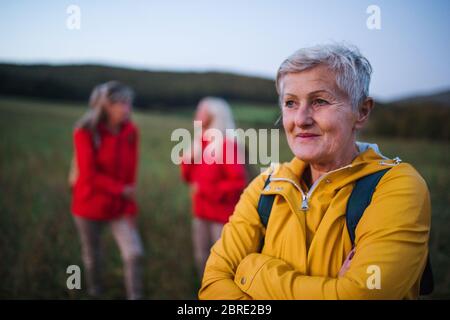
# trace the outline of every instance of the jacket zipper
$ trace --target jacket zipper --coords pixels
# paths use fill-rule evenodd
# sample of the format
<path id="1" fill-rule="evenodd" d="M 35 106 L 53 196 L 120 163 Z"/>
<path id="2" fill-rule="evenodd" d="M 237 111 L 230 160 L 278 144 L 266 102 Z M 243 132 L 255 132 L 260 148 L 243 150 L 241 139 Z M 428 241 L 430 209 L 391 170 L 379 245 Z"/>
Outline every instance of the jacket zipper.
<path id="1" fill-rule="evenodd" d="M 362 163 L 357 163 L 359 164 L 352 164 L 330 171 L 323 175 L 317 180 L 314 183 L 310 189 L 307 194 L 305 194 L 299 185 L 295 182 L 290 179 L 286 178 L 272 178 L 269 180 L 274 181 L 285 181 L 289 182 L 295 186 L 300 192 L 302 196 L 301 210 L 306 212 L 309 208 L 308 200 L 310 199 L 312 194 L 320 182 L 321 181 L 330 174 L 345 169 L 355 166 Z M 403 161 L 398 157 L 395 157 L 397 158 L 391 159 L 395 162 L 393 164 L 385 162 L 386 161 L 380 161 L 379 164 L 384 165 L 388 165 L 393 166 L 397 165 Z"/>
<path id="2" fill-rule="evenodd" d="M 306 212 L 309 208 L 308 200 L 310 199 L 312 194 L 322 180 L 330 174 L 338 171 L 352 167 L 354 165 L 348 165 L 338 169 L 330 171 L 323 175 L 317 180 L 314 183 L 306 195 L 304 192 L 298 184 L 290 179 L 286 178 L 271 178 L 271 181 L 284 181 L 289 182 L 295 186 L 301 193 L 302 197 L 301 210 Z"/>

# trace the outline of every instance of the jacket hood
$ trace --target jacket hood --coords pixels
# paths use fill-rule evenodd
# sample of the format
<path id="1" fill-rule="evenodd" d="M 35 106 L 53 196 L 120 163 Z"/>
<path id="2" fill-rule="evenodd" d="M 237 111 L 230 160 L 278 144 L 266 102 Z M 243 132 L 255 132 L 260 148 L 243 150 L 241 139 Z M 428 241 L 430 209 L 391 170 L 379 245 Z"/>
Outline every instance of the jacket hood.
<path id="1" fill-rule="evenodd" d="M 322 176 L 311 186 L 310 190 L 315 188 L 323 179 L 332 184 L 335 189 L 339 189 L 346 185 L 355 181 L 362 177 L 387 168 L 395 166 L 402 161 L 398 158 L 390 159 L 382 155 L 377 145 L 363 142 L 356 142 L 359 152 L 359 154 L 350 164 L 327 173 Z M 276 167 L 269 171 L 271 182 L 280 181 L 286 181 L 295 185 L 303 194 L 305 190 L 300 188 L 302 175 L 309 164 L 295 157 L 291 161 Z M 268 192 L 263 192 L 268 194 L 274 192 L 274 187 Z"/>
<path id="2" fill-rule="evenodd" d="M 381 153 L 377 144 L 373 143 L 361 142 L 357 141 L 356 144 L 358 148 L 360 154 L 363 152 L 367 151 L 369 148 L 373 150 L 374 151 L 384 159 L 388 159 L 388 158 L 381 154 Z"/>

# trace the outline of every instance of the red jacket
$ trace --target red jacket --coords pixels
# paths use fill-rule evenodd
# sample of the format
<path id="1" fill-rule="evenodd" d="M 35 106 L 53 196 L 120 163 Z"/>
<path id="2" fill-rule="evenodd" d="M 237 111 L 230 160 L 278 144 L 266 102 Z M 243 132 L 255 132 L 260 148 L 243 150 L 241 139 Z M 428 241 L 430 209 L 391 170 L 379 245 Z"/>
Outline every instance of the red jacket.
<path id="1" fill-rule="evenodd" d="M 181 171 L 183 179 L 190 184 L 196 184 L 197 188 L 193 196 L 192 206 L 194 215 L 200 218 L 206 219 L 221 223 L 226 223 L 229 217 L 233 212 L 242 192 L 247 184 L 247 180 L 245 166 L 237 163 L 237 155 L 238 149 L 236 143 L 224 143 L 223 150 L 224 157 L 223 164 L 206 164 L 203 160 L 201 164 L 191 164 L 181 163 Z M 234 152 L 235 158 L 232 164 L 226 164 L 226 149 L 234 148 Z M 202 140 L 202 151 L 207 146 L 208 141 Z"/>
<path id="2" fill-rule="evenodd" d="M 96 149 L 93 142 L 92 135 L 87 129 L 76 129 L 74 133 L 74 145 L 78 170 L 78 177 L 73 188 L 72 207 L 72 214 L 95 220 L 109 220 L 125 214 L 135 215 L 137 211 L 137 206 L 135 202 L 124 198 L 122 194 L 125 185 L 136 184 L 136 179 L 138 156 L 138 131 L 132 122 L 128 121 L 122 127 L 118 134 L 112 134 L 102 123 L 97 127 L 100 139 L 100 144 Z"/>

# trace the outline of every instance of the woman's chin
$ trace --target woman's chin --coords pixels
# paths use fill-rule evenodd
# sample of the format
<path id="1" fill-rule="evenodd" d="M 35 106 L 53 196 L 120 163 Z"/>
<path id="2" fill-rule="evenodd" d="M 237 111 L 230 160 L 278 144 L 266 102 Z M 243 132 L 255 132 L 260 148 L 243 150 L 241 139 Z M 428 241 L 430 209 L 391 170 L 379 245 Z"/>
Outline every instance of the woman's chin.
<path id="1" fill-rule="evenodd" d="M 297 158 L 305 162 L 309 162 L 307 163 L 313 162 L 318 158 L 318 154 L 317 154 L 316 150 L 310 150 L 310 148 L 306 146 L 298 146 L 293 149 L 293 152 L 296 157 Z"/>
<path id="2" fill-rule="evenodd" d="M 302 161 L 306 163 L 312 163 L 316 160 L 314 159 L 316 158 L 312 157 L 296 156 L 296 158 L 301 160 Z"/>

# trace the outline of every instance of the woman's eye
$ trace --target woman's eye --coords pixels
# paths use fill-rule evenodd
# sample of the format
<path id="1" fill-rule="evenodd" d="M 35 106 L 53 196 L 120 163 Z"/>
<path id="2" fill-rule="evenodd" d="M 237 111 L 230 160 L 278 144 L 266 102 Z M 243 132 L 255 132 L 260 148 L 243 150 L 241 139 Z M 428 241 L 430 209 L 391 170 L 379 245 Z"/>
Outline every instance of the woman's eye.
<path id="1" fill-rule="evenodd" d="M 292 100 L 289 100 L 284 103 L 285 107 L 290 108 L 292 108 L 295 104 L 296 103 Z"/>
<path id="2" fill-rule="evenodd" d="M 329 104 L 328 101 L 327 101 L 323 99 L 316 99 L 313 101 L 313 105 L 320 106 L 326 105 Z"/>

